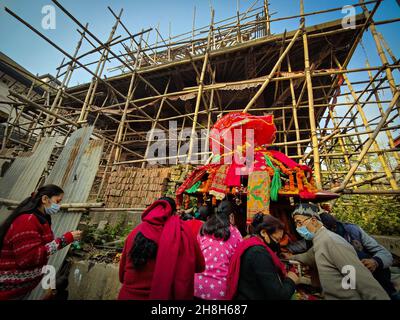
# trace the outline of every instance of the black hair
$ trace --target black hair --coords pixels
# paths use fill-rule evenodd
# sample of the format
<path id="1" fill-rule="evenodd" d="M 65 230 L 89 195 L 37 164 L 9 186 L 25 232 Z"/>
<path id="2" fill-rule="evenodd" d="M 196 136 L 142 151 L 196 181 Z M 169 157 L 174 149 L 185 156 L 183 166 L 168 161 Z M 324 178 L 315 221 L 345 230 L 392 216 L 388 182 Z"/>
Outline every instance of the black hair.
<path id="1" fill-rule="evenodd" d="M 336 219 L 333 215 L 325 211 L 319 215 L 321 220 L 321 221 L 326 228 L 331 231 L 334 232 L 343 237 L 345 237 L 347 233 L 344 227 L 344 224 Z"/>
<path id="2" fill-rule="evenodd" d="M 135 237 L 133 246 L 129 253 L 129 257 L 132 259 L 133 265 L 135 269 L 139 269 L 147 264 L 148 261 L 156 258 L 157 252 L 157 247 L 158 249 L 157 243 L 147 238 L 139 231 Z"/>
<path id="3" fill-rule="evenodd" d="M 189 213 L 184 213 L 179 217 L 184 221 L 191 220 L 195 218 Z"/>
<path id="4" fill-rule="evenodd" d="M 230 234 L 230 228 L 229 215 L 234 213 L 234 209 L 232 205 L 229 201 L 222 201 L 219 205 L 216 212 L 204 223 L 200 231 L 200 235 L 212 235 L 216 238 L 225 241 L 229 240 Z"/>
<path id="5" fill-rule="evenodd" d="M 65 192 L 58 185 L 49 184 L 39 188 L 38 190 L 29 197 L 24 200 L 18 205 L 1 225 L 0 228 L 0 251 L 3 245 L 4 238 L 9 228 L 14 220 L 19 216 L 25 213 L 31 213 L 37 210 L 42 204 L 41 200 L 44 195 L 49 197 L 49 198 L 63 194 Z"/>
<path id="6" fill-rule="evenodd" d="M 165 196 L 160 198 L 159 199 L 159 200 L 163 200 L 168 202 L 171 206 L 173 214 L 176 210 L 176 204 L 175 200 L 169 197 Z"/>
<path id="7" fill-rule="evenodd" d="M 210 208 L 207 206 L 200 206 L 198 210 L 199 216 L 198 215 L 198 220 L 207 221 L 208 217 L 210 216 L 211 212 Z"/>
<path id="8" fill-rule="evenodd" d="M 270 235 L 278 230 L 284 230 L 284 225 L 280 220 L 276 218 L 271 215 L 265 215 L 261 223 L 259 223 L 255 229 L 255 234 L 260 235 L 262 230 L 264 230 Z"/>
<path id="9" fill-rule="evenodd" d="M 249 234 L 255 234 L 255 231 L 258 225 L 262 223 L 264 218 L 264 214 L 259 212 L 260 213 L 256 213 L 251 223 L 248 228 Z"/>
<path id="10" fill-rule="evenodd" d="M 320 214 L 320 217 L 321 221 L 326 228 L 331 231 L 335 232 L 336 230 L 336 226 L 337 222 L 336 218 L 327 212 L 324 212 Z"/>

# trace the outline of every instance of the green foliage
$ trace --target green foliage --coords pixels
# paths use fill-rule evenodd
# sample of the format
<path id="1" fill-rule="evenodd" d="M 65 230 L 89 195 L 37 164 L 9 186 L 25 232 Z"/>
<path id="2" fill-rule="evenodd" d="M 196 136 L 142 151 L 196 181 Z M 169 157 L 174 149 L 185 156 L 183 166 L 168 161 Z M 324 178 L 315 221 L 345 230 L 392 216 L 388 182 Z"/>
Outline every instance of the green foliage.
<path id="1" fill-rule="evenodd" d="M 357 224 L 370 234 L 381 235 L 400 235 L 400 198 L 398 197 L 363 195 L 343 195 L 337 202 L 334 207 L 333 213 L 340 221 L 353 223 Z"/>
<path id="2" fill-rule="evenodd" d="M 114 226 L 108 225 L 107 224 L 103 230 L 98 230 L 96 226 L 88 226 L 85 231 L 84 234 L 83 242 L 94 245 L 102 245 L 106 243 L 111 242 L 116 240 L 125 239 L 130 232 L 133 228 L 131 223 L 124 227 L 122 222 L 121 222 Z M 123 247 L 123 243 L 119 244 L 116 244 L 117 249 L 119 246 Z"/>

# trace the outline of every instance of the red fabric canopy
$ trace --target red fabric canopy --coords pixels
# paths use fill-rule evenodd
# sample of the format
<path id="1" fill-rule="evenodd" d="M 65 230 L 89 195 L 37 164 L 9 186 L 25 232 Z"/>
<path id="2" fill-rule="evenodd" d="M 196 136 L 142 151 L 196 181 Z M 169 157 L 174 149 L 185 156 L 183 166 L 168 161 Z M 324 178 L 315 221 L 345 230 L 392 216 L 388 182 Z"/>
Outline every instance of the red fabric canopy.
<path id="1" fill-rule="evenodd" d="M 268 145 L 272 143 L 275 139 L 276 128 L 273 121 L 273 115 L 256 116 L 240 112 L 236 112 L 234 113 L 229 113 L 217 121 L 214 125 L 210 133 L 210 145 L 213 151 L 215 151 L 219 149 L 221 154 L 231 150 L 227 149 L 224 152 L 224 146 L 225 146 L 233 150 L 238 146 L 244 145 L 246 141 L 246 130 L 253 130 L 254 134 L 254 146 Z M 235 134 L 240 138 L 235 138 Z"/>

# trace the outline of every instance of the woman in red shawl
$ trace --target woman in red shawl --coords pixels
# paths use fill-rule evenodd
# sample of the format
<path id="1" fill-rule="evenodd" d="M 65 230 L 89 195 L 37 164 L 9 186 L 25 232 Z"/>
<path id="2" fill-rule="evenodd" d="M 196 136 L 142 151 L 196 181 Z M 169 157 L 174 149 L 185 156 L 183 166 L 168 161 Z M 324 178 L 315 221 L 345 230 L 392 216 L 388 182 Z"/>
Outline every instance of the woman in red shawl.
<path id="1" fill-rule="evenodd" d="M 194 274 L 204 271 L 205 265 L 203 255 L 188 226 L 175 214 L 176 208 L 174 200 L 167 196 L 156 201 L 143 212 L 142 221 L 128 236 L 125 243 L 120 263 L 119 277 L 122 284 L 118 299 L 123 300 L 188 300 L 193 299 L 194 291 Z"/>
<path id="2" fill-rule="evenodd" d="M 254 236 L 245 240 L 240 243 L 231 259 L 228 275 L 228 284 L 227 299 L 252 300 L 289 300 L 295 292 L 295 286 L 298 282 L 298 276 L 292 271 L 287 272 L 285 267 L 276 254 L 279 250 L 279 239 L 283 234 L 283 225 L 280 220 L 272 216 L 268 215 L 264 217 L 263 222 L 257 225 Z"/>

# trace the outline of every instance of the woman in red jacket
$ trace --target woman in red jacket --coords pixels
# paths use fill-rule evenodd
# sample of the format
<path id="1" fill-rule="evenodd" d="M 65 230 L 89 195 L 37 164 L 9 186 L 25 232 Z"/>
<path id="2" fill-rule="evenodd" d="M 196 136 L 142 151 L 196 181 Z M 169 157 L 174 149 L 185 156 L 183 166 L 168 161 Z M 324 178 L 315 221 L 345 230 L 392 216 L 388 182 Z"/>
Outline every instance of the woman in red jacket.
<path id="1" fill-rule="evenodd" d="M 59 211 L 64 192 L 61 188 L 55 185 L 47 185 L 40 188 L 28 198 L 23 201 L 11 214 L 0 227 L 0 300 L 15 299 L 22 299 L 30 293 L 40 282 L 43 276 L 43 267 L 47 264 L 49 256 L 73 242 L 80 239 L 81 231 L 68 232 L 61 237 L 55 239 L 51 227 L 51 215 Z"/>
<path id="2" fill-rule="evenodd" d="M 123 300 L 189 300 L 194 298 L 194 274 L 205 270 L 204 258 L 189 226 L 175 214 L 176 208 L 174 200 L 166 196 L 156 201 L 143 212 L 142 221 L 127 237 L 121 258 L 119 276 L 122 286 L 118 299 Z"/>

